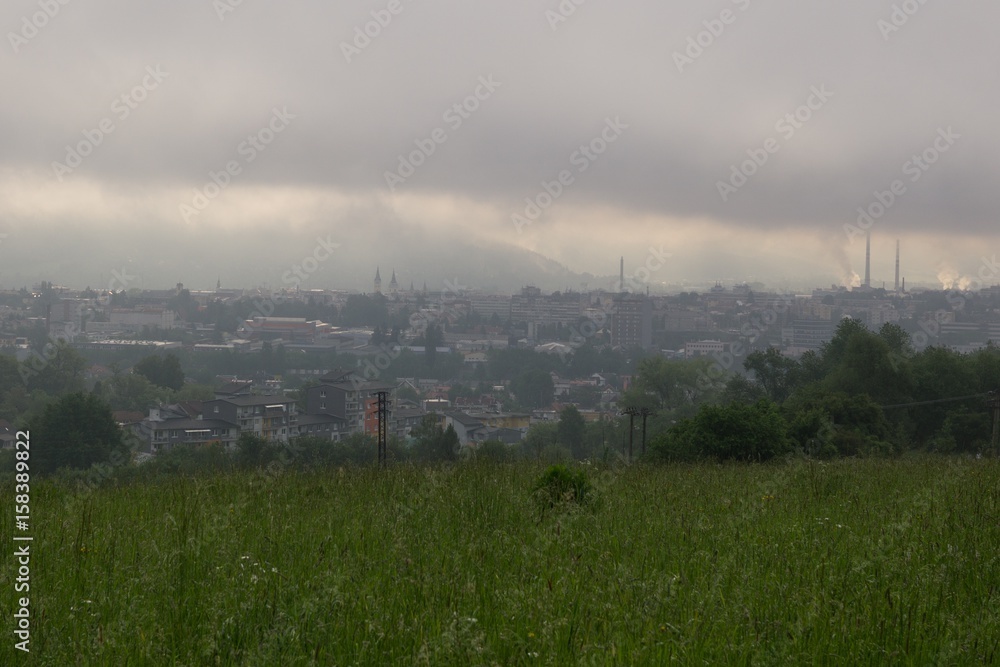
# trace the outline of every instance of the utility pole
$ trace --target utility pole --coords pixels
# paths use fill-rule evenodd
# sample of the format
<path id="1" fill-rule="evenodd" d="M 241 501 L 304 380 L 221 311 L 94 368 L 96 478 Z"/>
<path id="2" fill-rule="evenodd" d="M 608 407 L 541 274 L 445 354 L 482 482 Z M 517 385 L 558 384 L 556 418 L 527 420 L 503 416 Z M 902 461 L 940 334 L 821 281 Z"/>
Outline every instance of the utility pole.
<path id="1" fill-rule="evenodd" d="M 988 404 L 992 410 L 993 423 L 993 427 L 991 445 L 992 453 L 994 456 L 1000 453 L 1000 390 L 995 390 L 988 393 Z"/>
<path id="2" fill-rule="evenodd" d="M 641 453 L 644 458 L 646 451 L 646 426 L 647 418 L 653 411 L 647 407 L 642 407 L 639 412 L 642 417 L 642 444 Z"/>
<path id="3" fill-rule="evenodd" d="M 378 464 L 381 469 L 387 467 L 387 441 L 388 419 L 388 391 L 376 391 L 377 401 L 378 429 Z"/>
<path id="4" fill-rule="evenodd" d="M 632 407 L 628 407 L 621 411 L 629 416 L 629 428 L 628 451 L 628 460 L 631 464 L 633 457 L 634 417 L 641 412 L 639 409 Z"/>

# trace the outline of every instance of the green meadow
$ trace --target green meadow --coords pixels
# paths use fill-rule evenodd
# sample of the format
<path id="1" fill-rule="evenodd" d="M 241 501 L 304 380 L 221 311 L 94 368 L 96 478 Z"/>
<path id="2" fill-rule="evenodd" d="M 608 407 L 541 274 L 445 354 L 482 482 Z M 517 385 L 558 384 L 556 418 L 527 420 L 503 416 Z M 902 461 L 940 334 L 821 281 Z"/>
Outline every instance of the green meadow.
<path id="1" fill-rule="evenodd" d="M 583 466 L 593 487 L 583 503 L 543 504 L 532 490 L 545 467 L 531 464 L 331 469 L 269 476 L 246 472 L 131 482 L 85 492 L 53 479 L 32 482 L 31 653 L 14 651 L 14 548 L 4 548 L 1 602 L 8 631 L 0 662 L 11 665 L 724 665 L 976 665 L 1000 660 L 1000 462 L 993 459 L 916 457 L 759 465 Z M 12 510 L 0 517 L 4 536 L 15 532 Z M 3 485 L 3 493 L 13 501 L 13 485 Z"/>

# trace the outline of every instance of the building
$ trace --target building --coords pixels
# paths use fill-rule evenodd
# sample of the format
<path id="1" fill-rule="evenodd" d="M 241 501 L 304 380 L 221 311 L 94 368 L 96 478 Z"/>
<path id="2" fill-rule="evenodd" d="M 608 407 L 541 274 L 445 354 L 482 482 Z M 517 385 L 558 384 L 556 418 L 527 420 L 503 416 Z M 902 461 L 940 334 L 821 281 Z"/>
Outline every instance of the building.
<path id="1" fill-rule="evenodd" d="M 222 420 L 238 427 L 240 433 L 250 433 L 269 440 L 284 441 L 297 434 L 297 408 L 294 400 L 280 396 L 232 396 L 203 402 L 203 416 L 209 419 Z"/>
<path id="2" fill-rule="evenodd" d="M 446 430 L 449 425 L 454 429 L 462 446 L 467 446 L 471 443 L 483 440 L 485 425 L 481 420 L 459 411 L 448 411 L 443 413 L 442 418 L 442 425 Z"/>
<path id="3" fill-rule="evenodd" d="M 612 346 L 621 348 L 640 347 L 646 350 L 652 346 L 652 308 L 650 299 L 644 295 L 636 294 L 620 293 L 614 297 L 611 324 L 611 340 Z"/>
<path id="4" fill-rule="evenodd" d="M 400 439 L 409 437 L 413 429 L 417 427 L 423 420 L 427 413 L 416 407 L 397 407 L 393 413 L 393 426 L 392 430 Z"/>
<path id="5" fill-rule="evenodd" d="M 178 418 L 173 418 L 160 421 L 146 421 L 149 434 L 150 451 L 154 453 L 180 444 L 195 445 L 221 444 L 227 446 L 234 444 L 238 440 L 239 430 L 235 424 L 223 420 Z"/>
<path id="6" fill-rule="evenodd" d="M 314 343 L 318 337 L 328 335 L 331 331 L 330 324 L 318 321 L 308 321 L 304 318 L 293 318 L 257 316 L 243 322 L 237 332 L 240 337 L 249 340 L 262 340 L 267 341 L 280 339 L 285 342 L 296 343 Z"/>
<path id="7" fill-rule="evenodd" d="M 307 436 L 339 441 L 346 432 L 346 420 L 332 415 L 316 415 L 304 414 L 298 416 L 293 428 L 296 436 Z"/>
<path id="8" fill-rule="evenodd" d="M 367 380 L 353 370 L 335 370 L 319 378 L 319 385 L 307 388 L 306 401 L 306 413 L 312 415 L 330 415 L 343 419 L 346 424 L 345 433 L 364 433 L 370 427 L 373 395 L 379 391 L 389 391 L 389 419 L 393 420 L 393 408 L 395 389 L 394 383 Z M 377 421 L 375 430 L 377 434 Z"/>
<path id="9" fill-rule="evenodd" d="M 798 319 L 793 321 L 787 326 L 782 328 L 782 340 L 783 346 L 797 351 L 814 350 L 819 350 L 824 343 L 832 339 L 837 323 L 829 320 L 820 320 Z"/>
<path id="10" fill-rule="evenodd" d="M 174 329 L 183 326 L 177 321 L 176 314 L 172 310 L 156 307 L 139 307 L 130 309 L 116 308 L 111 310 L 109 317 L 111 328 L 116 331 L 140 332 L 145 328 Z"/>
<path id="11" fill-rule="evenodd" d="M 703 340 L 701 341 L 691 341 L 685 344 L 685 358 L 693 358 L 697 357 L 722 354 L 726 352 L 731 344 L 716 340 Z"/>
<path id="12" fill-rule="evenodd" d="M 529 286 L 522 289 L 520 294 L 512 296 L 510 302 L 510 321 L 517 323 L 527 323 L 539 325 L 546 325 L 557 324 L 569 325 L 577 323 L 581 318 L 584 308 L 584 299 L 580 294 L 569 292 L 564 294 L 556 293 L 546 296 L 542 295 L 540 289 Z"/>
<path id="13" fill-rule="evenodd" d="M 511 306 L 512 298 L 508 296 L 498 295 L 492 295 L 474 294 L 469 297 L 470 309 L 485 319 L 489 321 L 495 314 L 501 323 L 506 322 L 511 318 Z"/>

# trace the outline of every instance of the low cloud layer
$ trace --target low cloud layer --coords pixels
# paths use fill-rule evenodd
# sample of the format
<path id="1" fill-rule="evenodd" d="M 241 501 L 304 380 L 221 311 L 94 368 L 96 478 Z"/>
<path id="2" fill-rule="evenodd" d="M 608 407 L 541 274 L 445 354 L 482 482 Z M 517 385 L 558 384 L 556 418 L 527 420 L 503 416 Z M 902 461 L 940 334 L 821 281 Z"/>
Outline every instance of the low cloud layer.
<path id="1" fill-rule="evenodd" d="M 1000 6 L 929 1 L 812 3 L 748 0 L 669 3 L 550 0 L 522 5 L 444 0 L 401 0 L 349 3 L 184 0 L 148 6 L 102 0 L 16 0 L 0 10 L 5 101 L 0 108 L 0 169 L 1 285 L 10 287 L 40 279 L 95 283 L 127 260 L 145 264 L 149 283 L 205 282 L 220 274 L 245 285 L 273 282 L 287 260 L 308 251 L 320 229 L 350 247 L 350 270 L 316 277 L 319 286 L 368 287 L 368 268 L 399 260 L 401 272 L 435 281 L 448 271 L 413 248 L 523 248 L 550 257 L 577 274 L 613 274 L 619 254 L 638 266 L 650 247 L 668 247 L 676 260 L 655 281 L 756 279 L 791 286 L 848 282 L 863 260 L 863 240 L 850 227 L 871 231 L 880 262 L 891 264 L 896 238 L 902 239 L 910 282 L 938 283 L 939 275 L 969 276 L 997 247 L 995 189 L 1000 134 L 993 119 L 1000 46 L 991 34 Z"/>

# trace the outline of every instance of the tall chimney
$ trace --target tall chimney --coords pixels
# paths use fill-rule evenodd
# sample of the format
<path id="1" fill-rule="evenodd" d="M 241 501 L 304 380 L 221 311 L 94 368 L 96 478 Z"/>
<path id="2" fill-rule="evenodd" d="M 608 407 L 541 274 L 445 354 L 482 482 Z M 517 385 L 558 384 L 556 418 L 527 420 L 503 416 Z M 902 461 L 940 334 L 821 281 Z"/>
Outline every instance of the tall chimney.
<path id="1" fill-rule="evenodd" d="M 898 295 L 900 287 L 900 243 L 898 239 L 896 245 L 895 270 L 895 291 Z"/>
<path id="2" fill-rule="evenodd" d="M 865 271 L 865 275 L 864 286 L 866 289 L 871 287 L 870 278 L 870 230 L 866 236 L 866 252 Z"/>
<path id="3" fill-rule="evenodd" d="M 620 292 L 625 292 L 624 273 L 624 260 L 623 255 L 620 260 Z"/>

